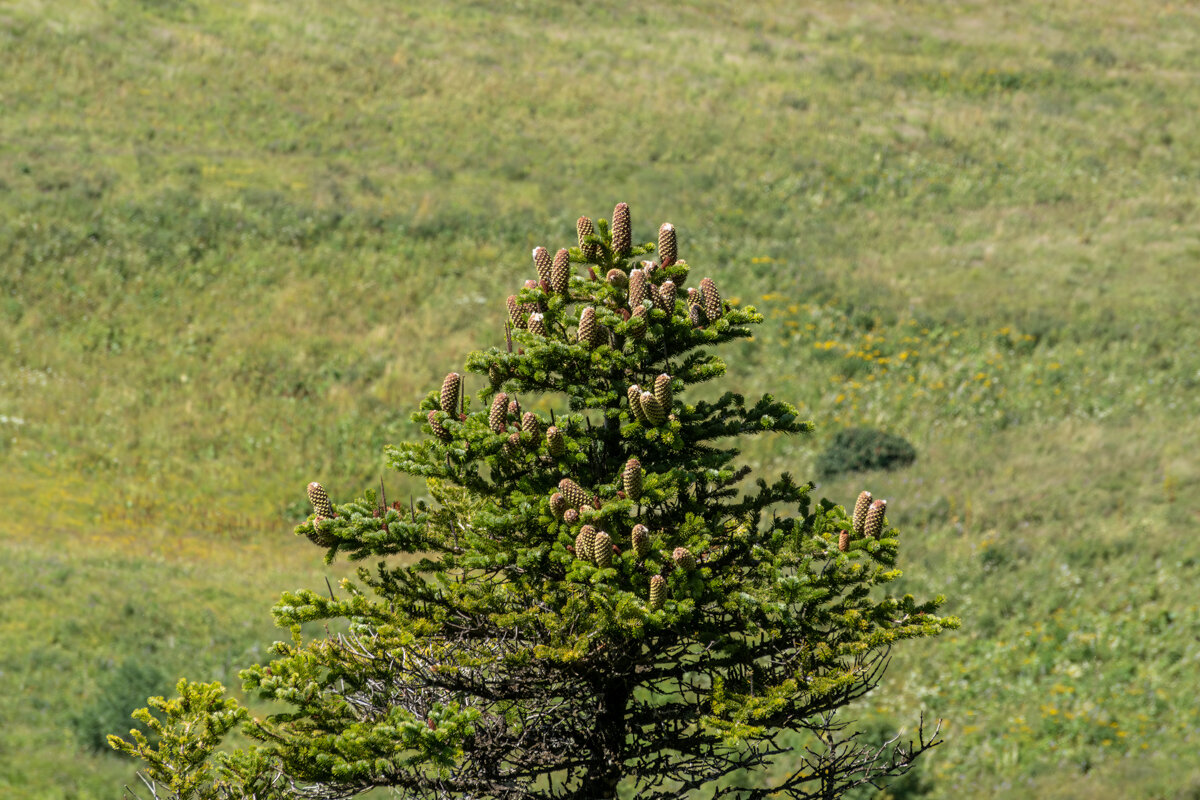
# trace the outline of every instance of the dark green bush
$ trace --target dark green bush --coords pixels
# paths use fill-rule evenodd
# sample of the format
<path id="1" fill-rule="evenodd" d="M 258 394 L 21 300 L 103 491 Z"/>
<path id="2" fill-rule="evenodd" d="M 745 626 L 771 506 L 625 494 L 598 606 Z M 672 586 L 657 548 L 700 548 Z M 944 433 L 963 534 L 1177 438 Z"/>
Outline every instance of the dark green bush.
<path id="1" fill-rule="evenodd" d="M 131 717 L 131 711 L 144 705 L 148 696 L 165 694 L 170 685 L 161 670 L 152 665 L 131 660 L 127 660 L 111 670 L 100 680 L 92 700 L 70 720 L 77 739 L 85 749 L 95 752 L 112 752 L 106 738 L 110 734 L 127 734 L 133 727 L 146 732 L 145 726 Z"/>
<path id="2" fill-rule="evenodd" d="M 850 428 L 837 433 L 829 446 L 818 458 L 816 468 L 820 475 L 827 477 L 849 472 L 879 469 L 889 469 L 910 465 L 916 458 L 916 451 L 908 441 L 898 436 L 870 428 Z"/>

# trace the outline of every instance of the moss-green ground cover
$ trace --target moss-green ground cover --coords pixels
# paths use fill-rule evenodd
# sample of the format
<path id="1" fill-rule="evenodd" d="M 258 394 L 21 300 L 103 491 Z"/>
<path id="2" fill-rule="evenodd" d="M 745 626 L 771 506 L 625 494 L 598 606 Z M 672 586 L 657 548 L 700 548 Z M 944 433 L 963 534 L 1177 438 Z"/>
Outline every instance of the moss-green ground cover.
<path id="1" fill-rule="evenodd" d="M 769 391 L 801 402 L 819 425 L 812 440 L 778 440 L 747 453 L 758 466 L 809 476 L 820 449 L 839 428 L 862 424 L 901 433 L 918 447 L 918 462 L 903 471 L 831 480 L 821 492 L 848 503 L 864 485 L 883 497 L 908 540 L 904 566 L 915 589 L 949 594 L 962 631 L 898 653 L 885 687 L 863 715 L 906 720 L 920 708 L 947 718 L 947 743 L 925 766 L 932 797 L 1177 797 L 1200 791 L 1200 612 L 1194 587 L 1200 564 L 1200 399 L 1197 182 L 1200 177 L 1200 14 L 1184 3 L 694 3 L 524 3 L 499 11 L 485 3 L 83 1 L 0 3 L 0 500 L 3 504 L 0 619 L 0 797 L 111 797 L 132 770 L 113 756 L 84 751 L 75 722 L 127 661 L 154 662 L 166 677 L 226 678 L 274 638 L 266 608 L 280 589 L 323 583 L 319 552 L 288 534 L 314 477 L 342 497 L 379 479 L 381 445 L 412 435 L 410 407 L 471 349 L 498 341 L 505 297 L 529 271 L 528 249 L 570 240 L 575 215 L 605 216 L 618 199 L 632 204 L 636 234 L 647 240 L 665 218 L 681 230 L 681 253 L 732 296 L 769 314 L 763 335 L 729 360 L 746 392 Z"/>

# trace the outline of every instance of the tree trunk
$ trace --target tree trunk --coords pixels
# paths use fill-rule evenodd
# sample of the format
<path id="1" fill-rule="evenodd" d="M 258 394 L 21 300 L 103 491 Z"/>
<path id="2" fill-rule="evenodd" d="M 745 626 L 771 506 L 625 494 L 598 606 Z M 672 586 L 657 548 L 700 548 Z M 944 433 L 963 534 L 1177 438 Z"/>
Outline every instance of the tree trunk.
<path id="1" fill-rule="evenodd" d="M 597 729 L 593 738 L 595 748 L 590 768 L 576 796 L 593 800 L 611 800 L 617 797 L 617 787 L 623 776 L 624 751 L 627 735 L 625 719 L 630 690 L 623 681 L 607 684 L 602 690 L 601 705 L 596 721 Z"/>

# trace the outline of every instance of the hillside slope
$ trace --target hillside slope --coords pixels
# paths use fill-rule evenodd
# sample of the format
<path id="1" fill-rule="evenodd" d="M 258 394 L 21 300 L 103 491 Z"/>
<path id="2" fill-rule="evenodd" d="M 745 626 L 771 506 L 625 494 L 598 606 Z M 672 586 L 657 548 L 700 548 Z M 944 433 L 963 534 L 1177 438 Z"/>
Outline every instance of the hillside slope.
<path id="1" fill-rule="evenodd" d="M 915 590 L 946 593 L 965 626 L 953 636 L 898 652 L 885 688 L 862 712 L 868 719 L 911 721 L 919 709 L 947 718 L 947 743 L 924 766 L 929 797 L 1175 797 L 1199 791 L 1200 612 L 1194 588 L 1200 557 L 1200 391 L 1197 203 L 1200 18 L 1187 4 L 1055 3 L 720 3 L 525 2 L 500 14 L 485 3 L 215 3 L 200 0 L 0 4 L 0 499 L 7 511 L 1 530 L 0 671 L 13 689 L 0 696 L 0 797 L 112 797 L 131 767 L 83 742 L 107 686 L 135 696 L 167 690 L 177 675 L 226 680 L 275 637 L 267 610 L 278 590 L 324 583 L 318 551 L 289 535 L 314 477 L 341 497 L 379 482 L 382 444 L 412 435 L 409 409 L 471 350 L 499 340 L 504 298 L 527 272 L 530 247 L 570 241 L 576 215 L 606 216 L 619 199 L 633 206 L 635 234 L 645 239 L 667 218 L 681 231 L 681 252 L 740 302 L 768 312 L 766 332 L 730 359 L 742 387 L 796 399 L 819 425 L 812 440 L 779 440 L 746 453 L 758 467 L 810 476 L 816 455 L 839 428 L 867 424 L 903 434 L 919 451 L 910 469 L 830 480 L 821 492 L 847 503 L 866 485 L 883 498 L 909 541 L 903 565 Z M 422 489 L 385 476 L 396 497 Z"/>

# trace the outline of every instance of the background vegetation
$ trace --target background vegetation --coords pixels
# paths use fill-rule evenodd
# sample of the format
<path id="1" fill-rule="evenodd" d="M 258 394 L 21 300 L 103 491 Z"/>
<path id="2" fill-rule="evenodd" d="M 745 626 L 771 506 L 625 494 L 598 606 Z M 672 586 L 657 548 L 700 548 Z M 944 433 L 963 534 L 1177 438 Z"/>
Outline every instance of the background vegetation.
<path id="1" fill-rule="evenodd" d="M 624 199 L 644 240 L 667 218 L 681 230 L 681 254 L 769 316 L 762 336 L 726 357 L 747 394 L 768 390 L 801 403 L 819 425 L 815 438 L 754 443 L 753 464 L 806 476 L 837 430 L 871 426 L 903 435 L 919 452 L 911 468 L 828 479 L 820 492 L 845 503 L 870 487 L 904 533 L 907 581 L 922 594 L 947 593 L 963 630 L 899 652 L 883 691 L 861 711 L 871 725 L 923 709 L 948 718 L 948 740 L 908 791 L 935 797 L 1200 797 L 1200 611 L 1194 587 L 1200 563 L 1200 344 L 1196 184 L 1200 176 L 1200 19 L 1194 5 L 1155 3 L 690 3 L 469 3 L 16 0 L 0 4 L 0 540 L 0 797 L 111 798 L 133 768 L 93 746 L 96 717 L 117 716 L 105 698 L 165 691 L 178 675 L 229 681 L 274 638 L 267 609 L 278 592 L 337 576 L 290 527 L 306 512 L 303 485 L 316 478 L 344 497 L 380 479 L 382 444 L 412 435 L 407 413 L 469 350 L 499 340 L 504 296 L 529 270 L 529 248 L 570 243 L 576 215 L 602 216 Z M 389 493 L 420 491 L 389 477 Z"/>

